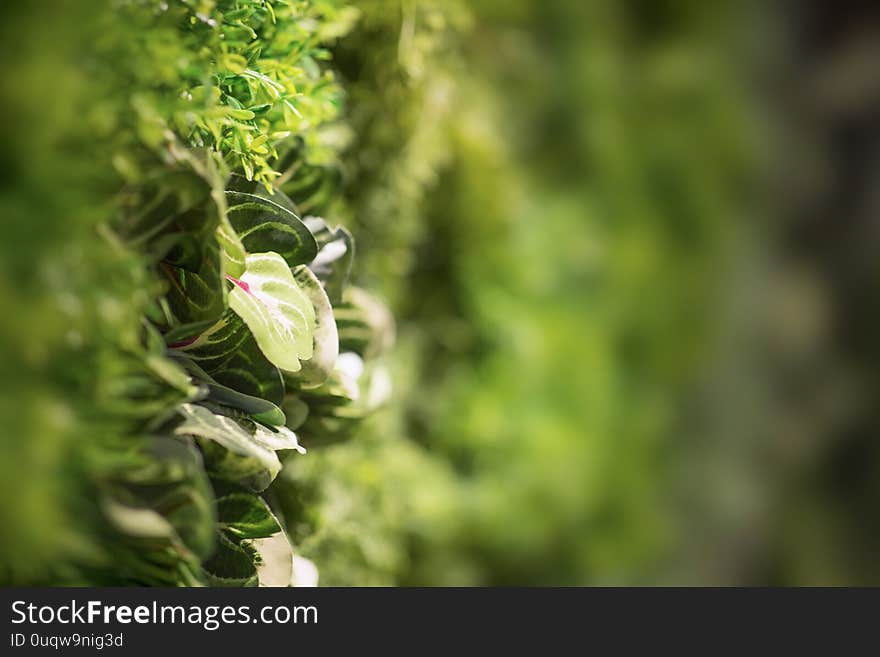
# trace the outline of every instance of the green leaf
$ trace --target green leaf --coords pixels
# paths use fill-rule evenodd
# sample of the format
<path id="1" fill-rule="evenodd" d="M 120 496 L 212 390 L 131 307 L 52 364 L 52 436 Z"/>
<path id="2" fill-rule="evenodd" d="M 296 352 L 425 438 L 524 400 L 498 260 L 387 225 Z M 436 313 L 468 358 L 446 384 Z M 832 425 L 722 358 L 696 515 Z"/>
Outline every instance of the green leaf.
<path id="1" fill-rule="evenodd" d="M 390 378 L 386 367 L 381 363 L 372 362 L 365 367 L 360 357 L 353 352 L 343 352 L 339 357 L 331 375 L 322 385 L 314 389 L 298 391 L 298 397 L 308 406 L 308 414 L 301 424 L 294 424 L 296 407 L 288 404 L 291 413 L 289 424 L 297 427 L 297 432 L 305 445 L 312 446 L 332 443 L 349 438 L 362 419 L 386 401 L 391 393 Z M 289 395 L 286 401 L 294 397 Z"/>
<path id="2" fill-rule="evenodd" d="M 364 416 L 364 410 L 358 403 L 361 393 L 357 380 L 336 368 L 322 385 L 312 390 L 304 390 L 299 393 L 300 399 L 308 406 L 308 413 L 298 430 L 305 444 L 311 446 L 332 444 L 349 438 Z"/>
<path id="3" fill-rule="evenodd" d="M 252 111 L 244 109 L 239 109 L 229 108 L 225 111 L 229 116 L 238 120 L 247 121 L 254 119 L 255 115 Z"/>
<path id="4" fill-rule="evenodd" d="M 192 171 L 185 168 L 178 168 L 161 172 L 154 181 L 143 184 L 141 189 L 133 188 L 129 193 L 123 193 L 120 202 L 125 211 L 119 217 L 124 217 L 124 221 L 118 221 L 117 231 L 120 237 L 129 244 L 146 250 L 152 254 L 162 250 L 151 246 L 170 232 L 179 234 L 182 228 L 190 230 L 197 224 L 186 226 L 186 220 L 181 221 L 185 214 L 197 208 L 202 208 L 209 197 L 209 188 L 205 181 Z"/>
<path id="5" fill-rule="evenodd" d="M 244 394 L 222 385 L 215 383 L 207 383 L 208 393 L 207 398 L 218 403 L 238 409 L 246 413 L 259 423 L 275 426 L 284 425 L 286 420 L 285 414 L 278 406 L 262 398 Z"/>
<path id="6" fill-rule="evenodd" d="M 241 239 L 230 221 L 226 195 L 221 188 L 221 183 L 218 173 L 212 169 L 215 187 L 212 191 L 211 196 L 214 202 L 217 218 L 216 237 L 221 249 L 223 273 L 237 277 L 243 273 L 245 266 L 245 248 Z"/>
<path id="7" fill-rule="evenodd" d="M 244 321 L 231 310 L 224 317 L 195 340 L 181 346 L 176 350 L 185 355 L 201 368 L 216 382 L 243 394 L 261 398 L 279 406 L 285 393 L 280 371 L 265 357 Z"/>
<path id="8" fill-rule="evenodd" d="M 262 398 L 276 405 L 280 404 L 283 399 L 284 391 L 283 381 L 280 370 L 276 367 L 264 356 L 252 334 L 245 326 L 248 335 L 231 358 L 214 371 L 213 377 L 220 383 L 228 387 L 245 394 Z M 240 318 L 235 319 L 244 325 Z M 270 424 L 277 424 L 274 422 L 266 422 Z"/>
<path id="9" fill-rule="evenodd" d="M 144 366 L 156 377 L 183 394 L 190 400 L 199 394 L 198 389 L 192 385 L 186 371 L 177 363 L 167 357 L 165 343 L 162 336 L 156 328 L 148 322 L 144 321 L 143 325 L 145 348 L 141 357 Z"/>
<path id="10" fill-rule="evenodd" d="M 259 586 L 289 586 L 292 582 L 294 557 L 290 541 L 277 519 L 261 497 L 247 493 L 230 493 L 219 498 L 217 502 L 220 531 L 220 549 L 216 558 L 207 567 L 219 580 L 243 579 L 252 585 L 254 573 Z M 245 564 L 245 558 L 250 559 L 252 570 Z"/>
<path id="11" fill-rule="evenodd" d="M 235 313 L 227 311 L 224 315 L 196 338 L 173 349 L 183 353 L 207 372 L 213 376 L 214 370 L 230 360 L 247 337 L 247 329 Z"/>
<path id="12" fill-rule="evenodd" d="M 218 521 L 221 527 L 238 538 L 252 539 L 259 538 L 267 538 L 281 531 L 280 525 L 263 499 L 256 495 L 245 493 L 231 493 L 217 499 Z"/>
<path id="13" fill-rule="evenodd" d="M 256 563 L 259 559 L 257 549 L 247 541 L 237 543 L 224 533 L 219 531 L 218 537 L 217 548 L 213 556 L 202 565 L 209 585 L 220 587 L 242 587 L 257 586 L 259 582 Z"/>
<path id="14" fill-rule="evenodd" d="M 239 276 L 244 271 L 245 261 L 244 247 L 227 217 L 226 197 L 219 189 L 199 205 L 174 217 L 167 229 L 175 231 L 163 236 L 165 240 L 171 240 L 162 264 L 171 282 L 169 302 L 177 321 L 185 324 L 218 318 L 226 308 L 226 288 L 223 275 Z"/>
<path id="15" fill-rule="evenodd" d="M 287 163 L 279 163 L 279 169 L 288 170 L 293 166 L 293 175 L 283 186 L 284 192 L 297 200 L 296 207 L 303 215 L 311 213 L 318 213 L 326 211 L 340 191 L 343 184 L 343 176 L 338 166 L 313 166 L 303 162 L 303 151 L 298 149 L 286 156 Z"/>
<path id="16" fill-rule="evenodd" d="M 177 536 L 172 526 L 160 513 L 152 509 L 124 505 L 109 497 L 102 502 L 102 509 L 109 522 L 119 531 L 127 535 L 140 538 L 167 539 L 172 540 Z"/>
<path id="17" fill-rule="evenodd" d="M 220 56 L 218 63 L 222 68 L 236 74 L 240 74 L 247 68 L 248 62 L 242 55 L 228 53 Z M 245 15 L 245 10 L 237 13 L 242 15 L 230 17 L 233 12 L 228 12 L 223 18 L 230 22 Z"/>
<path id="18" fill-rule="evenodd" d="M 258 474 L 260 470 L 265 470 L 270 482 L 282 468 L 276 450 L 294 450 L 304 453 L 303 449 L 299 446 L 296 435 L 285 427 L 278 427 L 272 430 L 258 423 L 246 421 L 215 413 L 201 405 L 182 404 L 179 411 L 185 420 L 173 430 L 176 435 L 189 435 L 216 443 L 233 454 L 246 458 L 247 462 L 238 464 L 249 474 Z"/>
<path id="19" fill-rule="evenodd" d="M 214 402 L 240 410 L 249 415 L 256 421 L 269 425 L 279 425 L 286 424 L 285 414 L 277 405 L 261 397 L 240 392 L 219 383 L 184 352 L 177 350 L 169 350 L 169 356 L 177 360 L 180 364 L 193 379 L 204 391 L 204 395 L 198 399 L 204 398 Z"/>
<path id="20" fill-rule="evenodd" d="M 307 227 L 292 210 L 282 205 L 280 192 L 272 199 L 260 194 L 235 191 L 226 191 L 228 207 L 227 215 L 231 225 L 240 237 L 248 253 L 276 252 L 286 260 L 289 266 L 307 263 L 314 259 L 318 252 L 318 247 L 314 237 Z"/>
<path id="21" fill-rule="evenodd" d="M 186 374 L 179 366 L 169 359 L 164 356 L 159 356 L 151 354 L 144 355 L 144 363 L 154 374 L 166 383 L 191 398 L 196 395 L 197 390 L 191 383 L 189 378 Z"/>
<path id="22" fill-rule="evenodd" d="M 168 297 L 169 305 L 177 321 L 186 324 L 218 319 L 226 309 L 226 296 L 227 292 L 223 277 L 223 268 L 220 249 L 216 238 L 211 237 L 205 247 L 205 252 L 196 272 L 164 264 L 163 268 L 170 282 Z"/>
<path id="23" fill-rule="evenodd" d="M 301 361 L 313 356 L 313 329 L 315 322 L 315 310 L 309 298 L 297 284 L 287 264 L 278 254 L 272 253 L 248 254 L 246 261 L 247 268 L 241 279 L 233 281 L 235 287 L 229 294 L 229 306 L 244 320 L 266 358 L 282 370 L 294 372 L 301 370 Z"/>
<path id="24" fill-rule="evenodd" d="M 163 336 L 166 345 L 173 348 L 180 343 L 190 343 L 196 339 L 200 334 L 210 328 L 216 321 L 211 319 L 192 323 L 177 325 L 166 332 Z"/>
<path id="25" fill-rule="evenodd" d="M 268 469 L 258 458 L 233 452 L 213 441 L 202 438 L 198 439 L 200 449 L 204 455 L 205 466 L 213 484 L 225 483 L 237 485 L 242 488 L 254 492 L 260 492 L 266 490 L 273 482 L 277 473 L 274 469 Z"/>

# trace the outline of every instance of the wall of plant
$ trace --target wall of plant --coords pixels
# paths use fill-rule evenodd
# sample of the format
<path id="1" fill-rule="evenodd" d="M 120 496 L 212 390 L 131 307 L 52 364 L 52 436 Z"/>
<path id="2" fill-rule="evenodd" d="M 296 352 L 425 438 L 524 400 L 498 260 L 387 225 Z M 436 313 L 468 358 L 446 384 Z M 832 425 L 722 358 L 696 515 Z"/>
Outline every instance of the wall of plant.
<path id="1" fill-rule="evenodd" d="M 870 579 L 876 449 L 871 446 L 873 378 L 859 290 L 870 269 L 869 186 L 853 190 L 827 174 L 858 149 L 851 180 L 868 179 L 872 159 L 847 138 L 850 129 L 870 137 L 870 103 L 833 87 L 835 55 L 809 26 L 827 21 L 815 7 L 801 25 L 748 4 L 591 0 L 103 0 L 88 2 L 0 3 L 0 47 L 9 66 L 0 79 L 0 217 L 0 528 L 0 583 L 150 585 L 396 585 L 862 582 Z M 850 234 L 836 231 L 840 198 L 864 199 Z M 761 101 L 761 81 L 775 100 L 791 79 L 794 110 Z M 771 117 L 798 114 L 815 93 L 811 114 L 782 128 Z M 797 141 L 812 128 L 829 153 Z"/>
<path id="2" fill-rule="evenodd" d="M 371 407 L 381 402 L 387 378 L 374 362 L 389 345 L 391 324 L 383 304 L 349 282 L 355 246 L 349 230 L 310 211 L 312 172 L 338 157 L 342 90 L 328 64 L 328 47 L 350 29 L 359 12 L 335 2 L 142 2 L 107 2 L 95 7 L 14 8 L 7 23 L 14 44 L 33 34 L 36 40 L 24 44 L 28 93 L 6 88 L 15 129 L 34 117 L 49 124 L 34 143 L 13 135 L 4 197 L 11 226 L 3 308 L 21 306 L 27 310 L 10 325 L 10 383 L 19 367 L 25 374 L 8 415 L 19 417 L 6 441 L 9 497 L 22 496 L 22 505 L 5 505 L 12 539 L 4 544 L 4 580 L 13 582 L 166 585 L 283 585 L 315 583 L 315 566 L 297 555 L 271 486 L 287 461 L 303 457 L 309 448 L 346 437 Z M 44 83 L 51 74 L 55 98 L 46 98 Z"/>

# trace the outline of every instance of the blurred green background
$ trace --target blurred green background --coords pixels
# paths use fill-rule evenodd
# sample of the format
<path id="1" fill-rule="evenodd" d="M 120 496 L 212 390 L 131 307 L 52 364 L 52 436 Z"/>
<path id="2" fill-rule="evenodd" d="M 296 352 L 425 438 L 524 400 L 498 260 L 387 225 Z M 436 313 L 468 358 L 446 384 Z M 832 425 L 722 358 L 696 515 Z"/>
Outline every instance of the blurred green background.
<path id="1" fill-rule="evenodd" d="M 313 450 L 284 470 L 280 505 L 295 522 L 290 536 L 327 585 L 880 584 L 880 444 L 878 440 L 878 229 L 880 157 L 880 14 L 867 3 L 711 3 L 681 0 L 361 0 L 361 20 L 331 53 L 346 95 L 347 145 L 339 156 L 340 190 L 312 209 L 349 225 L 358 242 L 355 278 L 390 303 L 397 325 L 392 400 L 349 442 Z M 3 75 L 0 297 L 0 439 L 2 559 L 23 581 L 41 581 L 73 559 L 84 559 L 101 532 L 75 506 L 87 498 L 88 443 L 112 431 L 113 418 L 93 412 L 87 379 L 107 364 L 101 336 L 127 330 L 145 302 L 129 292 L 147 287 L 134 264 L 92 235 L 107 198 L 86 136 L 77 133 L 77 111 L 96 91 L 67 72 L 83 44 L 65 20 L 78 11 L 58 2 L 48 8 L 8 2 L 1 11 L 4 45 L 20 64 Z M 75 276 L 52 274 L 60 259 Z"/>

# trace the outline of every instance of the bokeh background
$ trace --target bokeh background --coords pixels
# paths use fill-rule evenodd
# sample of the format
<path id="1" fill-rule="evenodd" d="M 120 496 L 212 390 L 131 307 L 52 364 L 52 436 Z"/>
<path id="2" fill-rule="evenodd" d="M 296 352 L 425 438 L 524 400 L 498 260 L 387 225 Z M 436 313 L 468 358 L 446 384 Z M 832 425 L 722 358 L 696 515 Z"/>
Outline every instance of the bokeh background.
<path id="1" fill-rule="evenodd" d="M 346 91 L 341 197 L 315 198 L 312 209 L 346 222 L 358 240 L 356 279 L 388 302 L 397 320 L 392 399 L 351 441 L 310 451 L 283 471 L 285 516 L 300 518 L 290 535 L 327 585 L 880 584 L 880 356 L 876 340 L 880 323 L 880 11 L 869 2 L 709 3 L 696 0 L 361 0 L 359 23 L 332 50 L 332 63 Z M 83 12 L 61 4 L 7 2 L 0 9 L 0 37 L 7 66 L 0 80 L 0 212 L 0 561 L 13 580 L 38 582 L 87 556 L 102 535 L 80 486 L 90 467 L 89 441 L 112 428 L 112 416 L 96 411 L 89 382 L 96 368 L 115 368 L 101 339 L 127 331 L 145 303 L 130 291 L 149 288 L 138 267 L 94 235 L 110 200 L 76 113 L 96 90 L 77 66 Z M 61 261 L 78 275 L 59 277 Z"/>

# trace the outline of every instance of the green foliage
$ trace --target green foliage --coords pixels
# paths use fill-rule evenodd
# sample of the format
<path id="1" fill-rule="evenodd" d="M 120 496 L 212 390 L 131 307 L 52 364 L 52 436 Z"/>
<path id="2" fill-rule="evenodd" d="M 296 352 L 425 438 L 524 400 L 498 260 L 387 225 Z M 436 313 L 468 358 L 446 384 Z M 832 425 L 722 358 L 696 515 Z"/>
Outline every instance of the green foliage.
<path id="1" fill-rule="evenodd" d="M 295 535 L 306 555 L 322 565 L 323 581 L 335 584 L 558 584 L 639 581 L 660 577 L 678 549 L 677 475 L 672 463 L 683 429 L 677 407 L 685 399 L 709 342 L 717 293 L 725 271 L 744 171 L 738 73 L 725 58 L 724 32 L 738 16 L 688 3 L 652 12 L 666 28 L 651 32 L 645 3 L 581 2 L 364 2 L 360 29 L 338 45 L 334 56 L 350 96 L 355 138 L 344 165 L 355 174 L 343 193 L 365 254 L 359 261 L 365 277 L 391 299 L 402 333 L 392 368 L 398 397 L 390 409 L 370 421 L 358 439 L 290 465 L 279 482 L 290 506 L 286 513 L 307 519 Z M 345 310 L 337 310 L 341 337 Z"/>
<path id="2" fill-rule="evenodd" d="M 116 59 L 107 62 L 127 77 L 132 92 L 116 96 L 122 105 L 117 120 L 134 129 L 126 135 L 108 114 L 106 129 L 155 153 L 176 139 L 189 146 L 210 149 L 220 153 L 226 166 L 268 186 L 281 174 L 269 164 L 278 157 L 278 142 L 292 136 L 302 138 L 316 159 L 331 157 L 314 128 L 337 117 L 341 91 L 330 72 L 320 64 L 329 57 L 326 45 L 346 32 L 358 15 L 355 9 L 330 0 L 279 2 L 272 0 L 187 0 L 162 4 L 145 0 L 119 0 L 105 19 L 103 34 Z M 118 151 L 113 162 L 130 179 L 142 179 L 147 172 L 131 151 Z"/>
<path id="3" fill-rule="evenodd" d="M 290 425 L 322 421 L 321 401 L 333 394 L 320 386 L 333 377 L 340 349 L 331 298 L 341 305 L 354 251 L 351 234 L 316 217 L 300 220 L 295 201 L 274 188 L 283 151 L 288 168 L 332 160 L 337 148 L 321 136 L 324 125 L 338 118 L 341 90 L 327 64 L 330 44 L 349 29 L 359 12 L 331 1 L 218 0 L 191 1 L 109 0 L 94 7 L 59 9 L 59 15 L 84 29 L 81 38 L 61 23 L 56 33 L 81 54 L 56 66 L 78 77 L 68 96 L 78 120 L 64 124 L 66 141 L 84 140 L 95 157 L 88 171 L 95 182 L 86 187 L 69 175 L 57 178 L 68 196 L 92 194 L 89 200 L 49 208 L 48 217 L 59 227 L 73 212 L 82 215 L 77 231 L 64 234 L 65 250 L 91 266 L 71 276 L 71 266 L 52 273 L 57 282 L 46 302 L 66 305 L 74 321 L 67 330 L 67 343 L 40 338 L 43 362 L 76 376 L 38 383 L 48 369 L 33 362 L 34 404 L 42 397 L 68 429 L 28 430 L 59 460 L 52 477 L 71 484 L 68 495 L 27 485 L 45 512 L 53 537 L 45 551 L 24 555 L 43 539 L 10 522 L 17 539 L 4 555 L 4 581 L 184 585 L 292 585 L 295 561 L 308 570 L 309 564 L 295 555 L 285 526 L 263 499 L 286 460 L 306 453 Z M 89 526 L 65 526 L 75 507 L 85 508 Z M 33 248 L 34 261 L 58 268 L 59 262 Z M 85 314 L 89 284 L 102 295 Z M 98 275 L 117 277 L 116 285 L 96 281 Z M 67 396 L 70 388 L 84 391 L 80 399 Z M 18 343 L 27 323 L 12 333 Z M 21 11 L 22 26 L 35 17 Z M 53 448 L 44 434 L 59 436 Z"/>
<path id="4" fill-rule="evenodd" d="M 227 191 L 227 215 L 233 228 L 239 235 L 245 248 L 251 253 L 276 252 L 291 266 L 310 263 L 317 254 L 317 242 L 303 222 L 290 211 L 267 199 L 251 194 Z"/>
<path id="5" fill-rule="evenodd" d="M 740 381 L 702 395 L 720 306 L 729 303 L 730 270 L 740 269 L 750 190 L 741 64 L 727 47 L 741 10 L 702 3 L 593 0 L 104 0 L 86 4 L 48 0 L 0 7 L 0 42 L 15 65 L 3 77 L 0 209 L 5 223 L 0 248 L 0 427 L 0 495 L 16 503 L 0 505 L 0 581 L 14 583 L 255 586 L 314 582 L 316 564 L 324 584 L 565 584 L 673 581 L 697 562 L 739 573 L 738 540 L 771 517 L 736 506 L 758 490 L 744 463 L 765 453 L 737 429 L 761 419 L 716 420 L 741 415 Z M 808 507 L 787 520 L 812 538 L 815 516 Z M 704 555 L 694 529 L 716 532 Z M 752 318 L 728 325 L 734 335 Z"/>

